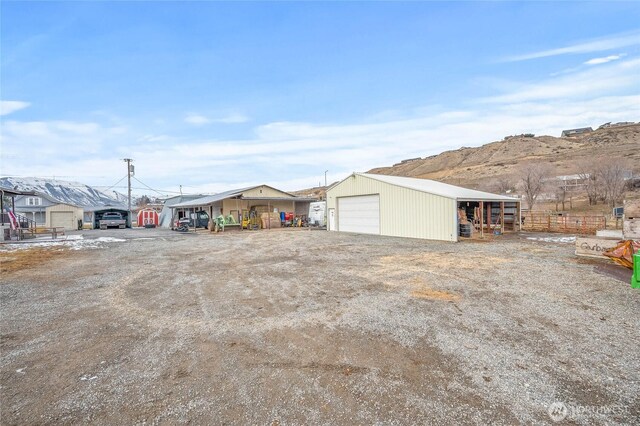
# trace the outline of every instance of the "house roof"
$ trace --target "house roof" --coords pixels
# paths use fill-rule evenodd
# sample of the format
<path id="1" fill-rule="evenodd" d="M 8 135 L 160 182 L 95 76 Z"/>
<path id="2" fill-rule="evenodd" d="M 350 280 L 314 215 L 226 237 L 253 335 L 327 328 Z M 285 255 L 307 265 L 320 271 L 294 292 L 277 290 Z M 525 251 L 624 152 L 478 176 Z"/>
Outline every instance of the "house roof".
<path id="1" fill-rule="evenodd" d="M 363 173 L 354 173 L 354 175 L 358 175 L 393 185 L 454 199 L 461 201 L 508 201 L 512 202 L 519 201 L 517 198 L 499 195 L 481 191 L 469 189 L 432 180 L 415 178 Z"/>
<path id="2" fill-rule="evenodd" d="M 580 128 L 563 130 L 562 133 L 563 134 L 569 134 L 582 133 L 591 132 L 594 130 L 590 127 L 586 127 L 584 128 Z"/>
<path id="3" fill-rule="evenodd" d="M 207 196 L 184 202 L 172 205 L 171 208 L 183 208 L 203 206 L 212 204 L 225 199 L 236 197 L 240 197 L 243 199 L 251 200 L 278 201 L 288 200 L 297 201 L 310 201 L 316 199 L 313 199 L 298 197 L 288 193 L 266 185 L 257 185 L 255 186 L 231 190 L 213 195 Z M 289 196 L 289 197 L 282 196 L 278 197 L 259 197 L 257 196 L 241 197 L 243 193 L 256 188 L 265 187 L 265 186 L 271 188 Z"/>
<path id="4" fill-rule="evenodd" d="M 128 211 L 128 207 L 120 204 L 115 204 L 113 205 L 92 206 L 88 206 L 84 207 L 80 206 L 86 212 L 95 212 L 111 210 Z M 67 204 L 65 203 L 60 203 L 63 204 Z"/>
<path id="5" fill-rule="evenodd" d="M 0 191 L 1 191 L 6 195 L 10 196 L 31 195 L 36 195 L 35 192 L 31 191 L 22 191 L 15 189 L 0 186 Z"/>
<path id="6" fill-rule="evenodd" d="M 219 201 L 236 196 L 241 195 L 245 191 L 256 187 L 250 187 L 246 188 L 232 190 L 219 193 L 214 195 L 206 196 L 192 200 L 172 205 L 170 206 L 174 208 L 190 207 L 194 207 L 212 204 Z"/>

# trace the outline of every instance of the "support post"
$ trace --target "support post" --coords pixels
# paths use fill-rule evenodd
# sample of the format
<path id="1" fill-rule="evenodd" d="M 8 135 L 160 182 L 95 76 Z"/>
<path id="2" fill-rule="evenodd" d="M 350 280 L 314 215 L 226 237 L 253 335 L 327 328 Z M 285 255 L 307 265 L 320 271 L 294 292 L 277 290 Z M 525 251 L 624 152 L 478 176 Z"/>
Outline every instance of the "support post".
<path id="1" fill-rule="evenodd" d="M 129 158 L 125 158 L 124 160 L 127 164 L 127 168 L 128 188 L 128 208 L 129 220 L 131 220 L 131 163 L 133 160 Z"/>
<path id="2" fill-rule="evenodd" d="M 521 207 L 521 203 L 519 200 L 517 203 L 516 201 L 517 210 L 518 228 L 518 232 L 522 231 L 522 226 Z M 515 222 L 514 224 L 514 231 L 515 229 Z"/>
<path id="3" fill-rule="evenodd" d="M 484 236 L 484 228 L 483 224 L 484 218 L 484 202 L 482 201 L 480 201 L 479 217 L 479 221 L 481 237 L 482 239 Z"/>
<path id="4" fill-rule="evenodd" d="M 501 234 L 504 234 L 505 229 L 504 222 L 504 201 L 501 201 L 500 204 L 500 211 L 501 229 Z"/>
<path id="5" fill-rule="evenodd" d="M 492 214 L 492 204 L 494 204 L 490 202 L 489 204 L 488 202 L 488 207 L 486 210 L 487 223 L 487 227 L 489 235 L 491 235 L 492 232 L 491 227 L 492 222 L 491 218 Z"/>

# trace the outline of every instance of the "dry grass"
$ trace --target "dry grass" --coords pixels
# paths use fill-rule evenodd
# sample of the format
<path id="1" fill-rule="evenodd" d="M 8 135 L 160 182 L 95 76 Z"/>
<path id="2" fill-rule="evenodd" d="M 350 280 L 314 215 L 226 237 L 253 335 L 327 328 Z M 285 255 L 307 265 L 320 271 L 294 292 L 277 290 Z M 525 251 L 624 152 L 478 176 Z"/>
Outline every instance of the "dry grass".
<path id="1" fill-rule="evenodd" d="M 54 250 L 48 248 L 30 248 L 32 249 L 17 250 L 6 252 L 0 252 L 0 272 L 7 273 L 24 270 L 50 261 L 59 258 L 69 255 L 69 250 L 62 249 Z"/>
<path id="2" fill-rule="evenodd" d="M 411 296 L 422 299 L 435 300 L 452 301 L 456 301 L 460 299 L 460 295 L 450 293 L 443 291 L 434 290 L 429 288 L 419 290 L 415 290 L 411 292 Z"/>

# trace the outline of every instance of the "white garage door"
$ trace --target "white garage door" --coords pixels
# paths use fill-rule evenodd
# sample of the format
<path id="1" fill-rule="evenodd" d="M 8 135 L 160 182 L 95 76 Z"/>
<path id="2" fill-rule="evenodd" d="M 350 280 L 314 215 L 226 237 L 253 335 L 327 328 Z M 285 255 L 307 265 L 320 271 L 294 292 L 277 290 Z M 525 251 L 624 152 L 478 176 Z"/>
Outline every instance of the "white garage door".
<path id="1" fill-rule="evenodd" d="M 369 195 L 365 196 L 343 197 L 338 198 L 338 231 L 368 234 L 380 234 L 380 217 L 379 213 L 380 209 L 379 195 Z"/>
<path id="2" fill-rule="evenodd" d="M 51 212 L 51 227 L 63 227 L 67 229 L 74 229 L 73 218 L 73 212 Z"/>

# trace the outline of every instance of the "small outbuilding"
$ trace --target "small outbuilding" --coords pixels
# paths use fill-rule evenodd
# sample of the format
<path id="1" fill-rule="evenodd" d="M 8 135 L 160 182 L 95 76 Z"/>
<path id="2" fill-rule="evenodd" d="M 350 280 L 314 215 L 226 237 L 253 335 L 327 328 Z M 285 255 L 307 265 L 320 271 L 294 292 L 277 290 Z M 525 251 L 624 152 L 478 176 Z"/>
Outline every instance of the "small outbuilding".
<path id="1" fill-rule="evenodd" d="M 479 234 L 520 230 L 520 199 L 460 187 L 432 180 L 363 173 L 355 173 L 327 189 L 327 208 L 328 230 L 333 231 L 450 241 L 458 241 L 460 236 L 466 236 L 473 232 Z"/>
<path id="2" fill-rule="evenodd" d="M 63 228 L 66 230 L 76 230 L 82 227 L 82 224 L 84 211 L 83 207 L 62 203 L 58 203 L 45 208 L 46 226 L 49 227 Z"/>
<path id="3" fill-rule="evenodd" d="M 159 224 L 159 216 L 158 212 L 152 209 L 141 209 L 137 215 L 137 227 L 157 227 Z"/>

